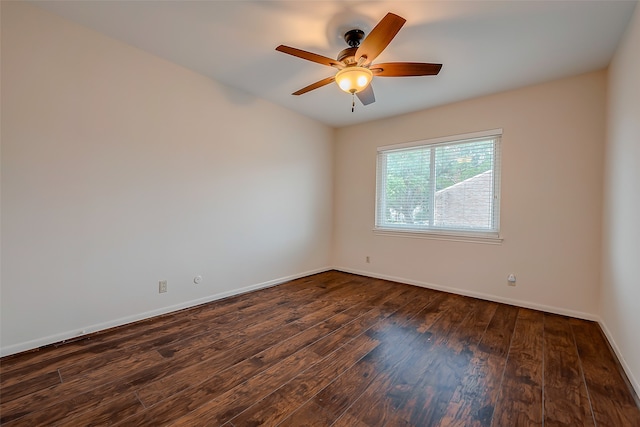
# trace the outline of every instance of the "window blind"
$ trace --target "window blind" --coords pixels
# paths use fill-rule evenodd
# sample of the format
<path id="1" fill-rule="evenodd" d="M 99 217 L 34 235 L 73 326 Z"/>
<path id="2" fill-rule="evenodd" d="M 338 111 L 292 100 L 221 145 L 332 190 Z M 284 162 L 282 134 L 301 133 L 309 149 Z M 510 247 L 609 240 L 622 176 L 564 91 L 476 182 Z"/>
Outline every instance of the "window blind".
<path id="1" fill-rule="evenodd" d="M 461 138 L 451 137 L 431 142 L 415 143 L 379 148 L 377 173 L 376 228 L 423 231 L 440 231 L 470 233 L 489 233 L 498 235 L 499 227 L 500 140 L 502 132 L 490 133 L 484 132 L 479 135 L 466 135 Z"/>

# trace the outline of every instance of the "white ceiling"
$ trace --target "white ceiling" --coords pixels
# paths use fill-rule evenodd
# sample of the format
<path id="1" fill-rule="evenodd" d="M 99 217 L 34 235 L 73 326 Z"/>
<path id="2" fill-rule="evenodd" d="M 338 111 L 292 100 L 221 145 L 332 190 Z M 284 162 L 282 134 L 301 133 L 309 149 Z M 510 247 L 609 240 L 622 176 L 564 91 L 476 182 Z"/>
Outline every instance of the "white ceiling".
<path id="1" fill-rule="evenodd" d="M 603 68 L 609 63 L 637 2 L 633 1 L 240 1 L 33 1 L 35 5 L 198 72 L 253 96 L 260 97 L 335 127 L 364 122 Z M 432 62 L 444 64 L 439 76 L 398 78 L 374 78 L 375 103 L 365 107 L 356 100 L 356 111 L 351 113 L 351 97 L 332 84 L 300 96 L 289 95 L 294 91 L 335 73 L 335 69 L 289 56 L 274 50 L 277 45 L 284 44 L 334 58 L 346 45 L 339 37 L 339 30 L 353 26 L 371 28 L 388 12 L 393 12 L 407 19 L 405 26 L 375 62 Z"/>

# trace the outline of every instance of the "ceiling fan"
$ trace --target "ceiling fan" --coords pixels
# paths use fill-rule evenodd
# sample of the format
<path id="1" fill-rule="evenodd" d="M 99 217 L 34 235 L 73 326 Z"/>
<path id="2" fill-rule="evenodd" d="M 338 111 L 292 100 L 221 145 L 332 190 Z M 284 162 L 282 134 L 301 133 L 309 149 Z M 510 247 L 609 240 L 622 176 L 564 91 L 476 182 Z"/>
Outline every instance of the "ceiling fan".
<path id="1" fill-rule="evenodd" d="M 343 36 L 349 47 L 339 53 L 336 60 L 320 55 L 299 49 L 283 45 L 278 46 L 275 50 L 300 58 L 339 69 L 335 75 L 316 82 L 296 91 L 291 95 L 300 95 L 329 84 L 335 81 L 342 90 L 358 97 L 362 104 L 367 105 L 375 102 L 374 92 L 370 84 L 373 77 L 399 77 L 437 75 L 443 64 L 407 62 L 395 62 L 372 64 L 373 60 L 387 47 L 405 23 L 406 19 L 389 12 L 371 31 L 365 39 L 365 33 L 359 29 L 353 29 L 346 32 Z"/>

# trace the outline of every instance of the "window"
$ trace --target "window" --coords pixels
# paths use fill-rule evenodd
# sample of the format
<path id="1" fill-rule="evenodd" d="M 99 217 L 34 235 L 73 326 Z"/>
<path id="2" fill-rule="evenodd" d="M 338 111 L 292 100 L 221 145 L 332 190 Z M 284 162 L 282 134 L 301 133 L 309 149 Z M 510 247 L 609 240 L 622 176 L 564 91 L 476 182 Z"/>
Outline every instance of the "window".
<path id="1" fill-rule="evenodd" d="M 378 148 L 376 217 L 376 231 L 399 231 L 460 236 L 498 238 L 499 227 L 500 142 L 502 129 L 383 147 Z"/>

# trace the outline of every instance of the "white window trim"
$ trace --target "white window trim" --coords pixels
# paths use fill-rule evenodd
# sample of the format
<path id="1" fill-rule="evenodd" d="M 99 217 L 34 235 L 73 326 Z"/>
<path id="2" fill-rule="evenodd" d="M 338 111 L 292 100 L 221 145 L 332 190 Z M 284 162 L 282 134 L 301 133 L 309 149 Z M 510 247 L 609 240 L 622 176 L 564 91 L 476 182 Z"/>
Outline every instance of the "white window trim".
<path id="1" fill-rule="evenodd" d="M 412 229 L 406 231 L 396 228 L 389 228 L 379 227 L 372 230 L 374 234 L 384 236 L 411 238 L 439 240 L 474 243 L 495 244 L 500 244 L 504 241 L 502 237 L 499 233 L 489 232 L 480 232 L 472 233 L 458 232 L 454 230 L 450 231 L 430 230 L 420 231 Z"/>
<path id="2" fill-rule="evenodd" d="M 475 231 L 467 232 L 462 230 L 432 229 L 421 230 L 409 227 L 405 230 L 400 226 L 390 227 L 378 226 L 378 188 L 376 188 L 376 201 L 374 234 L 385 236 L 455 241 L 472 243 L 501 244 L 503 239 L 498 225 L 498 231 Z M 503 128 L 489 130 L 414 141 L 377 147 L 377 152 L 387 152 L 421 146 L 444 144 L 450 142 L 487 137 L 502 137 Z M 498 196 L 498 203 L 494 208 L 495 222 L 500 225 L 501 185 L 501 163 L 494 170 L 497 184 L 495 190 Z M 380 185 L 379 180 L 379 171 L 376 171 L 376 185 Z M 501 152 L 500 155 L 493 157 L 501 162 Z M 500 150 L 501 142 L 495 147 Z"/>
<path id="3" fill-rule="evenodd" d="M 451 142 L 460 140 L 473 139 L 494 136 L 501 136 L 503 132 L 503 128 L 498 128 L 496 129 L 488 130 L 442 137 L 434 138 L 426 140 L 420 140 L 396 144 L 377 147 L 377 151 L 389 151 L 397 149 L 403 149 L 417 146 L 428 145 L 434 145 L 434 144 Z"/>

